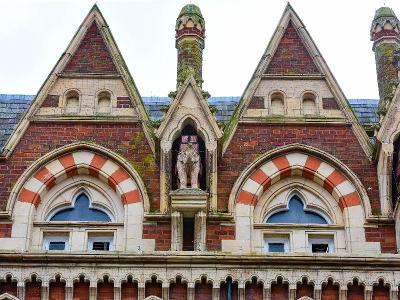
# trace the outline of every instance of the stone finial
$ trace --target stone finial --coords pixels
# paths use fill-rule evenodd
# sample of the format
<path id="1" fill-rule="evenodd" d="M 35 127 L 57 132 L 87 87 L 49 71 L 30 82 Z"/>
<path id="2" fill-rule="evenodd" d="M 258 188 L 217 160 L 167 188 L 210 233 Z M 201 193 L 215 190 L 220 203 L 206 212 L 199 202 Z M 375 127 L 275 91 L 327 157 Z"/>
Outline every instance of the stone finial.
<path id="1" fill-rule="evenodd" d="M 397 53 L 400 47 L 400 21 L 390 7 L 380 7 L 376 12 L 371 27 L 371 41 L 373 41 L 373 50 L 375 54 L 376 67 L 380 101 L 379 100 L 378 112 L 381 122 L 385 115 L 392 100 L 399 81 L 398 61 L 396 61 Z"/>
<path id="2" fill-rule="evenodd" d="M 202 78 L 202 52 L 204 48 L 205 28 L 205 23 L 199 7 L 193 4 L 189 4 L 183 7 L 177 19 L 175 28 L 176 32 L 176 47 L 178 51 L 177 78 L 177 88 L 182 84 L 189 75 L 193 75 L 197 84 L 201 87 L 203 81 Z"/>
<path id="3" fill-rule="evenodd" d="M 371 32 L 371 40 L 375 42 L 375 43 L 382 39 L 389 38 L 395 38 L 399 39 L 400 35 L 400 22 L 395 14 L 391 8 L 387 7 L 382 7 L 376 10 L 374 18 L 372 22 L 371 29 L 370 34 Z"/>

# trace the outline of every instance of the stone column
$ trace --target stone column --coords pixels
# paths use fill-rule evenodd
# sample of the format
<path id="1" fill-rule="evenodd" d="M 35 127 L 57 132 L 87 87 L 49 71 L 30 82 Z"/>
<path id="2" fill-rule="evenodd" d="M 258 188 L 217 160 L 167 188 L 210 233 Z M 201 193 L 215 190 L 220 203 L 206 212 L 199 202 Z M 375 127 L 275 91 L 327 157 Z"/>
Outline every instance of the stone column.
<path id="1" fill-rule="evenodd" d="M 169 282 L 165 282 L 167 283 L 163 283 L 162 286 L 162 299 L 164 300 L 168 300 L 169 298 Z"/>
<path id="2" fill-rule="evenodd" d="M 339 294 L 339 300 L 346 300 L 347 298 L 347 289 L 344 287 L 340 287 Z"/>
<path id="3" fill-rule="evenodd" d="M 205 251 L 206 249 L 206 220 L 207 214 L 203 211 L 199 211 L 195 216 L 195 250 L 198 251 Z"/>
<path id="4" fill-rule="evenodd" d="M 17 287 L 17 297 L 22 300 L 26 299 L 25 298 L 25 283 L 23 282 L 18 282 Z"/>
<path id="5" fill-rule="evenodd" d="M 372 290 L 372 286 L 366 286 L 365 289 L 365 300 L 372 300 L 372 296 L 373 292 Z"/>
<path id="6" fill-rule="evenodd" d="M 319 287 L 315 287 L 314 290 L 314 300 L 321 300 L 321 296 L 322 292 L 320 285 Z"/>
<path id="7" fill-rule="evenodd" d="M 89 296 L 89 300 L 96 300 L 97 296 L 97 283 L 95 282 L 90 281 Z"/>
<path id="8" fill-rule="evenodd" d="M 138 286 L 138 300 L 143 300 L 145 297 L 145 283 L 140 283 L 139 281 Z"/>
<path id="9" fill-rule="evenodd" d="M 219 300 L 220 296 L 220 288 L 218 287 L 213 287 L 213 298 L 211 299 L 215 300 Z"/>
<path id="10" fill-rule="evenodd" d="M 42 282 L 41 289 L 41 300 L 48 300 L 49 298 L 49 287 L 47 283 L 45 286 L 44 282 Z"/>
<path id="11" fill-rule="evenodd" d="M 238 299 L 241 300 L 245 300 L 245 284 L 241 283 L 239 283 L 238 286 Z"/>
<path id="12" fill-rule="evenodd" d="M 187 300 L 195 300 L 195 284 L 193 283 L 188 283 L 187 290 Z"/>
<path id="13" fill-rule="evenodd" d="M 73 286 L 71 285 L 67 282 L 65 288 L 65 300 L 72 300 L 73 298 Z"/>
<path id="14" fill-rule="evenodd" d="M 289 287 L 289 300 L 296 300 L 296 291 L 297 287 L 296 284 L 290 284 Z"/>
<path id="15" fill-rule="evenodd" d="M 270 287 L 265 287 L 264 290 L 264 295 L 263 300 L 271 300 L 271 291 Z"/>
<path id="16" fill-rule="evenodd" d="M 116 285 L 115 281 L 114 284 L 114 300 L 121 300 L 121 287 L 120 285 Z"/>
<path id="17" fill-rule="evenodd" d="M 171 213 L 171 250 L 174 251 L 182 251 L 183 237 L 183 217 L 182 213 L 176 211 Z"/>

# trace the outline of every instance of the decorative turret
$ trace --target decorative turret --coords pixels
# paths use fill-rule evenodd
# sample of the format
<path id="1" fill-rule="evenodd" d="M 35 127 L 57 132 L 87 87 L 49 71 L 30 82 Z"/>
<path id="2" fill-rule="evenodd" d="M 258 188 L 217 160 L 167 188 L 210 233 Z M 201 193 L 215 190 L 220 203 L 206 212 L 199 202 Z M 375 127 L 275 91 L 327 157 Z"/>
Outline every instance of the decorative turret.
<path id="1" fill-rule="evenodd" d="M 182 8 L 176 22 L 176 47 L 178 51 L 177 80 L 177 89 L 185 80 L 189 74 L 192 74 L 200 88 L 201 88 L 203 80 L 202 79 L 202 52 L 204 48 L 205 28 L 205 23 L 199 7 L 193 4 L 188 4 Z"/>
<path id="2" fill-rule="evenodd" d="M 373 48 L 375 55 L 379 92 L 380 100 L 378 110 L 381 119 L 386 113 L 395 91 L 397 85 L 399 81 L 398 70 L 398 64 L 395 53 L 400 47 L 400 23 L 397 17 L 391 8 L 387 7 L 381 7 L 376 11 L 371 28 L 371 39 L 374 43 Z"/>

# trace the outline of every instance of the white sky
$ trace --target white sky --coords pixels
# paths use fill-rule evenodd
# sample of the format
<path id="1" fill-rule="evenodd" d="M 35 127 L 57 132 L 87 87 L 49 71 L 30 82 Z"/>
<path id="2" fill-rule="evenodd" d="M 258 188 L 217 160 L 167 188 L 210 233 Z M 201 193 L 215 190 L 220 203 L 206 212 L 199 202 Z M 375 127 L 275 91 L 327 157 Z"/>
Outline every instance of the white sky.
<path id="1" fill-rule="evenodd" d="M 0 93 L 35 94 L 62 53 L 93 4 L 94 0 L 44 1 L 0 0 Z M 283 0 L 192 0 L 191 2 L 200 6 L 206 23 L 206 45 L 204 50 L 203 75 L 204 83 L 203 88 L 213 96 L 238 96 L 242 94 L 275 29 L 287 2 Z M 306 26 L 343 90 L 348 98 L 378 98 L 374 58 L 369 34 L 370 26 L 375 10 L 386 2 L 400 16 L 400 0 L 333 0 L 329 1 L 313 0 L 291 0 L 292 5 Z M 176 18 L 182 6 L 191 0 L 99 0 L 97 3 L 108 23 L 142 96 L 165 96 L 175 88 L 176 70 L 176 51 L 174 41 L 174 28 Z"/>

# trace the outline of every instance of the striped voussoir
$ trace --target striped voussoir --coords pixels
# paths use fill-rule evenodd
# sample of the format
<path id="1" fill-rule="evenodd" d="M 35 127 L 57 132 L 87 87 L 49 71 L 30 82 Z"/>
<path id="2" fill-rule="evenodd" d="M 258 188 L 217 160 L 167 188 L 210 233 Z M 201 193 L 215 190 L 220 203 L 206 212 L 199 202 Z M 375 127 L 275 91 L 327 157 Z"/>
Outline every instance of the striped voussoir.
<path id="1" fill-rule="evenodd" d="M 290 176 L 301 176 L 311 180 L 319 184 L 333 196 L 338 202 L 342 210 L 346 207 L 352 206 L 361 205 L 361 199 L 353 184 L 347 178 L 343 173 L 327 163 L 316 157 L 301 153 L 290 153 L 273 159 L 265 163 L 255 170 L 243 184 L 236 198 L 236 202 L 249 205 L 256 205 L 259 197 L 273 184 L 281 180 Z"/>
<path id="2" fill-rule="evenodd" d="M 136 183 L 133 179 L 124 169 L 114 162 L 101 155 L 88 151 L 76 151 L 65 155 L 48 163 L 40 169 L 30 178 L 26 182 L 20 192 L 18 199 L 19 201 L 33 203 L 37 208 L 43 195 L 58 183 L 67 178 L 80 174 L 90 175 L 100 179 L 109 185 L 120 197 L 123 204 L 129 204 L 141 201 L 141 196 Z"/>

